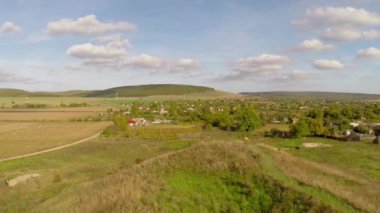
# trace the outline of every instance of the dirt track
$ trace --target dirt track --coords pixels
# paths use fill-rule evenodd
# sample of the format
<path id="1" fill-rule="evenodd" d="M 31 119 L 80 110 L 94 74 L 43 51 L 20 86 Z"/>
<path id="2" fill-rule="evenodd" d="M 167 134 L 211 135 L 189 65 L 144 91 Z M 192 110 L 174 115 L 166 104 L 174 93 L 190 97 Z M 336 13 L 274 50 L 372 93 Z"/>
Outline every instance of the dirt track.
<path id="1" fill-rule="evenodd" d="M 58 150 L 76 145 L 81 143 L 86 142 L 93 139 L 97 138 L 102 133 L 98 133 L 94 135 L 80 140 L 72 143 L 56 147 L 40 151 L 27 154 L 20 155 L 7 158 L 1 159 L 0 158 L 0 162 L 8 161 L 12 160 L 19 159 L 27 157 L 29 157 L 45 153 Z"/>

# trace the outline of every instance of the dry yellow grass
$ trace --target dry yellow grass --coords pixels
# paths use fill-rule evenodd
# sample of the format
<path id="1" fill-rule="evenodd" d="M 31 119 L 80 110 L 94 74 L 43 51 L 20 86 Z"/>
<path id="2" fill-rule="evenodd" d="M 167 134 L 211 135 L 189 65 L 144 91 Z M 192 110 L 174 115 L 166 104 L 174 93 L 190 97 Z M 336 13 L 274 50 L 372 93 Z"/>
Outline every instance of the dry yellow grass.
<path id="1" fill-rule="evenodd" d="M 284 171 L 288 175 L 306 184 L 322 188 L 337 196 L 346 200 L 358 208 L 370 212 L 380 212 L 380 198 L 379 194 L 380 188 L 380 183 L 359 175 L 350 173 L 350 172 L 328 165 L 317 163 L 297 157 L 269 145 L 264 144 L 260 144 L 260 146 L 265 148 L 273 157 L 280 169 Z"/>
<path id="2" fill-rule="evenodd" d="M 93 135 L 103 130 L 106 126 L 110 125 L 110 122 L 31 122 L 32 126 L 26 123 L 9 123 L 0 125 L 0 128 L 2 125 L 6 126 L 7 130 L 0 133 L 0 158 L 6 158 L 38 151 L 54 147 L 71 143 Z"/>
<path id="3" fill-rule="evenodd" d="M 0 134 L 11 131 L 19 129 L 22 129 L 32 125 L 34 124 L 31 122 L 0 122 Z"/>
<path id="4" fill-rule="evenodd" d="M 23 110 L 19 109 L 7 110 L 0 110 L 0 121 L 67 121 L 71 119 L 85 118 L 85 117 L 98 115 L 96 114 L 106 112 L 106 108 L 102 107 L 79 107 L 77 108 L 57 108 L 35 109 L 29 109 Z"/>

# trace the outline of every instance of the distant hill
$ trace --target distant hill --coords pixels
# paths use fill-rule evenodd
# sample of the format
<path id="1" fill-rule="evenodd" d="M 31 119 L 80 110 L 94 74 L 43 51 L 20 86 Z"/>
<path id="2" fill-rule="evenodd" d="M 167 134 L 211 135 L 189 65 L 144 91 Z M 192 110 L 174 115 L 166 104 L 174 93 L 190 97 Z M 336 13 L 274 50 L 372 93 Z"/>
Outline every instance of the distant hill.
<path id="1" fill-rule="evenodd" d="M 17 89 L 0 89 L 0 97 L 80 97 L 84 96 L 93 91 L 76 90 L 59 92 L 31 92 L 23 90 Z"/>
<path id="2" fill-rule="evenodd" d="M 170 84 L 156 84 L 154 85 L 150 85 L 128 86 L 118 87 L 104 90 L 91 92 L 85 95 L 87 97 L 115 97 L 116 93 L 120 97 L 142 97 L 150 96 L 173 95 L 182 95 L 194 93 L 199 93 L 216 91 L 212 88 L 200 86 L 182 85 Z"/>
<path id="3" fill-rule="evenodd" d="M 321 100 L 380 100 L 380 94 L 373 94 L 353 93 L 349 93 L 327 92 L 298 92 L 278 91 L 275 91 L 271 92 L 244 92 L 239 94 L 246 95 L 256 97 L 271 99 L 306 99 L 310 100 L 314 99 Z"/>
<path id="4" fill-rule="evenodd" d="M 0 89 L 0 97 L 14 97 L 29 96 L 30 92 L 24 91 L 25 90 L 13 89 Z"/>
<path id="5" fill-rule="evenodd" d="M 58 92 L 31 92 L 23 90 L 17 89 L 0 89 L 0 97 L 115 97 L 116 93 L 120 97 L 136 97 L 159 96 L 169 96 L 188 95 L 195 94 L 199 95 L 206 94 L 212 96 L 212 94 L 218 92 L 217 94 L 221 96 L 221 92 L 209 87 L 187 85 L 167 84 L 156 84 L 154 85 L 149 85 L 129 86 L 117 87 L 104 90 L 87 91 L 85 90 L 77 90 Z"/>

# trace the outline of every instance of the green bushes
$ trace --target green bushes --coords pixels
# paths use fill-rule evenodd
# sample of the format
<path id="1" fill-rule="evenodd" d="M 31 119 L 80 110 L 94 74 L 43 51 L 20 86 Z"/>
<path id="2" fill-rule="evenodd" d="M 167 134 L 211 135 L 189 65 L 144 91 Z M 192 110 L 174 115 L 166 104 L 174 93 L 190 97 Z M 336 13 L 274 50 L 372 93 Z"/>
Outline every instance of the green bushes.
<path id="1" fill-rule="evenodd" d="M 244 105 L 239 108 L 230 108 L 229 110 L 218 112 L 205 114 L 204 118 L 205 126 L 211 126 L 219 128 L 223 130 L 232 131 L 236 131 L 247 132 L 252 131 L 262 126 L 262 122 L 259 116 L 254 109 L 250 106 L 244 106 Z"/>
<path id="2" fill-rule="evenodd" d="M 119 136 L 128 137 L 129 135 L 129 130 L 128 117 L 119 115 L 115 117 L 113 121 L 114 123 L 114 125 L 106 128 L 106 129 L 103 130 L 102 134 L 107 137 L 114 136 Z"/>

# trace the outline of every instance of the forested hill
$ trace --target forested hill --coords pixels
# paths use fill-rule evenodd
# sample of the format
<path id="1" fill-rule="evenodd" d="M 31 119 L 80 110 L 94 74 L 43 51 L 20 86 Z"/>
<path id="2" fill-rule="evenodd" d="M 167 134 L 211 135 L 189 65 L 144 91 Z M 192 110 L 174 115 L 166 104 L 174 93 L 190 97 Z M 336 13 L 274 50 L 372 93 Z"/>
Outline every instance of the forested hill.
<path id="1" fill-rule="evenodd" d="M 109 89 L 99 91 L 95 91 L 86 95 L 86 97 L 115 97 L 116 94 L 120 97 L 144 97 L 148 96 L 171 95 L 181 95 L 193 93 L 198 93 L 214 91 L 214 89 L 212 88 L 200 86 L 183 85 L 169 84 L 157 84 L 153 85 L 149 85 L 129 86 L 117 87 Z"/>
<path id="2" fill-rule="evenodd" d="M 17 89 L 0 89 L 0 97 L 61 97 L 115 97 L 116 95 L 119 97 L 142 97 L 153 96 L 176 95 L 182 95 L 195 94 L 210 93 L 216 92 L 215 89 L 209 87 L 188 85 L 170 84 L 154 84 L 150 85 L 126 86 L 112 88 L 103 90 L 92 90 L 94 91 L 77 90 L 58 92 L 31 92 L 23 90 Z"/>
<path id="3" fill-rule="evenodd" d="M 271 92 L 244 92 L 239 94 L 245 95 L 270 99 L 309 99 L 326 100 L 380 100 L 380 94 L 375 94 L 353 93 L 349 93 L 327 92 L 296 92 L 278 91 L 275 91 Z"/>
<path id="4" fill-rule="evenodd" d="M 0 87 L 0 97 L 79 97 L 84 96 L 93 91 L 77 90 L 58 92 L 33 92 L 17 89 L 1 89 Z"/>

